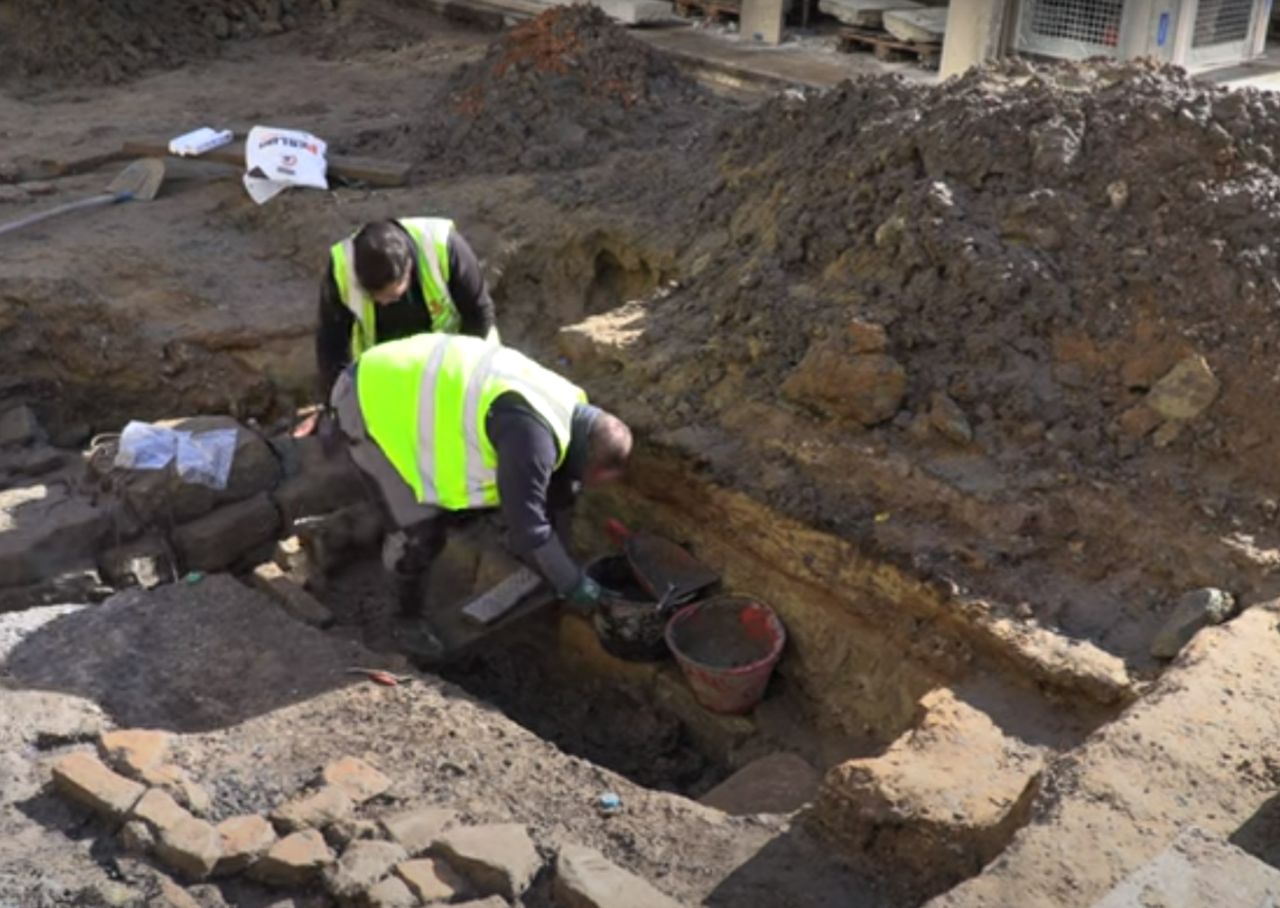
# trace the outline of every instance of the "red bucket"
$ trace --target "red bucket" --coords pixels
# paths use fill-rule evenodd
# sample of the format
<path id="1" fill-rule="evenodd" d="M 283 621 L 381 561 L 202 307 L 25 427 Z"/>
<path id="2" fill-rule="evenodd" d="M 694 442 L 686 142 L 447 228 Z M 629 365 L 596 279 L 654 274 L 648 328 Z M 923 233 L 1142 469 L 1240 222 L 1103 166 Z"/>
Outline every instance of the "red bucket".
<path id="1" fill-rule="evenodd" d="M 750 597 L 722 596 L 689 605 L 672 617 L 665 630 L 665 637 L 699 703 L 707 709 L 717 713 L 738 714 L 749 712 L 760 701 L 786 641 L 786 631 L 781 621 L 770 607 Z"/>

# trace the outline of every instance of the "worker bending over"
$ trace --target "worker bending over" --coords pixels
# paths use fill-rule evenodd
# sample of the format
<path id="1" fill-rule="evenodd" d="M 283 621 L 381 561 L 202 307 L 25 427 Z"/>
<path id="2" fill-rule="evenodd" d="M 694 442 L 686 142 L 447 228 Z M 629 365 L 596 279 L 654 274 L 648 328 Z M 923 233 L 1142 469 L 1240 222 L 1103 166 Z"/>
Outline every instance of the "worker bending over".
<path id="1" fill-rule="evenodd" d="M 438 218 L 404 218 L 368 223 L 355 234 L 331 247 L 330 262 L 322 284 L 316 344 L 319 388 L 322 400 L 327 398 L 340 371 L 376 344 L 421 333 L 462 334 L 480 338 L 496 337 L 494 307 L 475 254 L 450 220 Z"/>
<path id="2" fill-rule="evenodd" d="M 443 651 L 423 608 L 428 572 L 445 545 L 447 528 L 469 511 L 500 507 L 511 552 L 537 570 L 563 599 L 584 610 L 596 606 L 603 591 L 570 555 L 566 547 L 570 509 L 580 488 L 614 480 L 622 474 L 631 451 L 632 433 L 620 419 L 589 404 L 584 390 L 509 347 L 467 336 L 426 334 L 377 345 L 339 375 L 330 401 L 353 459 L 378 487 L 392 525 L 383 548 L 383 563 L 392 576 L 402 616 L 413 621 L 418 650 Z"/>

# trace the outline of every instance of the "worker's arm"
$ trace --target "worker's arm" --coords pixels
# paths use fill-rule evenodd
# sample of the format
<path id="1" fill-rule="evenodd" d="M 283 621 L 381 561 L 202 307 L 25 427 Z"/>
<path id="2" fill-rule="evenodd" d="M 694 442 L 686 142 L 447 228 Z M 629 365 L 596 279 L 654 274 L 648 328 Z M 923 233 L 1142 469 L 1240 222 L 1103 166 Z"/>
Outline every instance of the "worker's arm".
<path id="1" fill-rule="evenodd" d="M 461 321 L 461 333 L 470 336 L 486 338 L 495 325 L 494 306 L 480 264 L 472 249 L 456 229 L 450 233 L 448 241 L 449 273 L 448 287 L 450 296 L 458 310 Z"/>
<path id="2" fill-rule="evenodd" d="M 507 527 L 508 544 L 513 554 L 536 567 L 560 596 L 573 598 L 592 585 L 553 529 L 547 502 L 549 486 L 556 468 L 558 451 L 553 433 L 539 417 L 519 403 L 513 404 L 510 399 L 498 398 L 488 414 L 486 428 L 497 457 L 497 481 L 503 517 Z"/>
<path id="3" fill-rule="evenodd" d="M 317 367 L 317 388 L 321 401 L 326 401 L 339 373 L 350 362 L 351 338 L 354 316 L 342 303 L 330 263 L 322 283 L 315 343 Z"/>

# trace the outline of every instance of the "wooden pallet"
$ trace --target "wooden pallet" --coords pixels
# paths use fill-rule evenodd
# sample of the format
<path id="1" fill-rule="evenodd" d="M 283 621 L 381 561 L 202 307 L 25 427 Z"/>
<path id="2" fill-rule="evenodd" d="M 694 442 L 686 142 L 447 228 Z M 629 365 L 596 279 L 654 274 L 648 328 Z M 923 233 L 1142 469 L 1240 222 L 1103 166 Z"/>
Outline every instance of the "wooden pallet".
<path id="1" fill-rule="evenodd" d="M 878 59 L 886 61 L 906 57 L 914 57 L 924 66 L 936 67 L 940 60 L 942 45 L 936 42 L 920 43 L 902 41 L 883 31 L 848 26 L 839 28 L 837 46 L 840 51 L 851 51 L 857 49 L 870 49 Z"/>
<path id="2" fill-rule="evenodd" d="M 675 13 L 684 18 L 691 18 L 695 13 L 700 14 L 706 21 L 717 23 L 725 21 L 729 17 L 740 18 L 741 12 L 741 5 L 739 0 L 675 0 Z"/>

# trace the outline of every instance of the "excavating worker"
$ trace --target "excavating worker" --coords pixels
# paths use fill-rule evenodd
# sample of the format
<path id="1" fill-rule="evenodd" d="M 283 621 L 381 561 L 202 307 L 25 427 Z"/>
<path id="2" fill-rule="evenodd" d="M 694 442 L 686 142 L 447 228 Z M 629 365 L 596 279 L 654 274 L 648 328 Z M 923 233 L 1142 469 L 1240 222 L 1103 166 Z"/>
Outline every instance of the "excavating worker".
<path id="1" fill-rule="evenodd" d="M 403 218 L 368 223 L 357 232 L 331 248 L 330 263 L 322 284 L 316 344 L 320 400 L 327 399 L 339 372 L 374 345 L 419 333 L 433 332 L 496 338 L 494 307 L 475 254 L 450 220 L 439 218 Z"/>
<path id="2" fill-rule="evenodd" d="M 423 334 L 375 346 L 338 376 L 330 402 L 353 462 L 377 485 L 391 526 L 383 547 L 383 562 L 392 579 L 401 614 L 400 636 L 409 648 L 427 657 L 443 655 L 443 647 L 424 607 L 428 571 L 446 543 L 446 531 L 470 511 L 497 507 L 505 520 L 509 550 L 539 572 L 570 606 L 586 611 L 598 604 L 603 590 L 566 551 L 569 511 L 581 487 L 604 483 L 622 475 L 633 443 L 629 428 L 618 418 L 589 404 L 584 390 L 513 349 L 494 342 L 458 335 Z"/>

